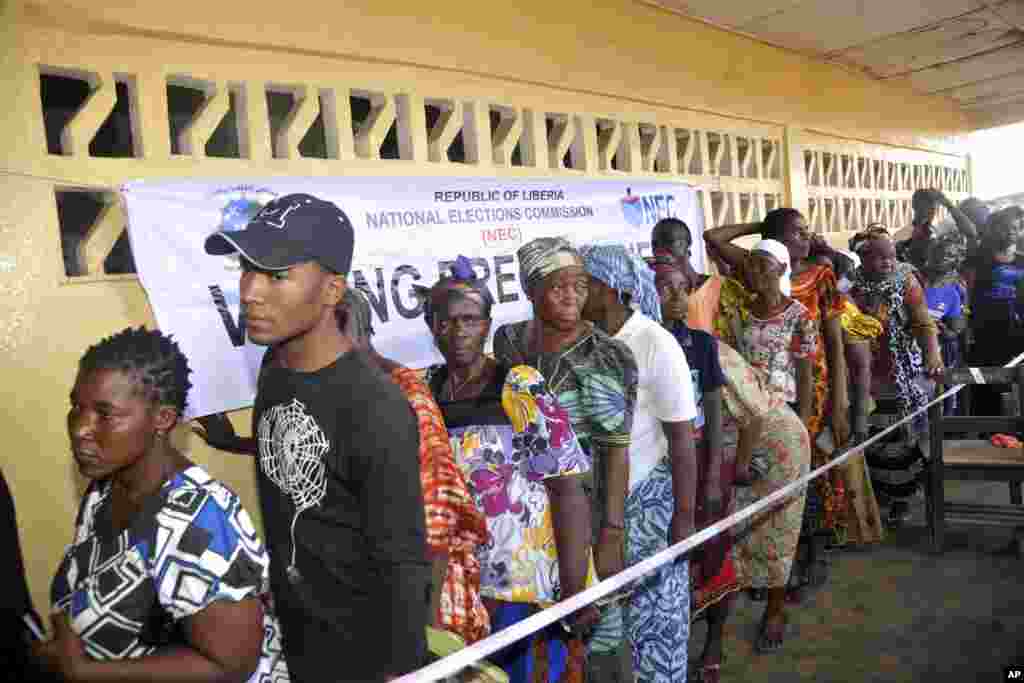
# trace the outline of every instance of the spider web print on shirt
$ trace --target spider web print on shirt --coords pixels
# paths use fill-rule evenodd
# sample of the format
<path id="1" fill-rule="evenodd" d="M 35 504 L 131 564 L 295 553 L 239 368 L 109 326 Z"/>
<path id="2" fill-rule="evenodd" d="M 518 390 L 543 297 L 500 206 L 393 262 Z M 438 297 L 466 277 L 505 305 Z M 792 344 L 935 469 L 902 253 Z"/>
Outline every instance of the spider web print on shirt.
<path id="1" fill-rule="evenodd" d="M 295 507 L 291 528 L 292 557 L 287 572 L 290 580 L 296 582 L 301 578 L 295 563 L 295 528 L 299 515 L 305 510 L 320 504 L 326 495 L 327 479 L 323 456 L 330 448 L 327 437 L 311 415 L 307 413 L 304 404 L 295 398 L 290 403 L 277 405 L 265 411 L 261 417 L 257 433 L 259 448 L 260 465 L 264 473 L 283 493 L 291 498 Z"/>

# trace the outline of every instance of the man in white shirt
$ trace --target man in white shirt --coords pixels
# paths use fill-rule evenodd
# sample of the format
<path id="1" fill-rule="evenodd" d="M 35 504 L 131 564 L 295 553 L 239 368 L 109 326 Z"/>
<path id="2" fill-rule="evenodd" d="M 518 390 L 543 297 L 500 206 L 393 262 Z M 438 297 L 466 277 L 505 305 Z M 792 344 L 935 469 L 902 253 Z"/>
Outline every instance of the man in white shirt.
<path id="1" fill-rule="evenodd" d="M 692 428 L 697 413 L 690 369 L 684 351 L 672 335 L 660 325 L 660 305 L 652 272 L 645 262 L 618 245 L 587 246 L 580 250 L 589 279 L 589 292 L 582 316 L 631 349 L 638 367 L 638 392 L 629 450 L 629 496 L 626 503 L 627 564 L 634 564 L 693 534 L 697 469 Z M 688 560 L 684 557 L 641 579 L 634 587 L 626 613 L 626 628 L 632 645 L 634 670 L 638 681 L 686 681 L 690 591 Z"/>

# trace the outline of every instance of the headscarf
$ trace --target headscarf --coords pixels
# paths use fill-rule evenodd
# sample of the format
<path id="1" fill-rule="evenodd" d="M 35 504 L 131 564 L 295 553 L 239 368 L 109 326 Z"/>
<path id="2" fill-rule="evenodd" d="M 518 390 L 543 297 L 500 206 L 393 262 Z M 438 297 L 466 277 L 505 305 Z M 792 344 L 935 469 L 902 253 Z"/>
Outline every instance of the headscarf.
<path id="1" fill-rule="evenodd" d="M 459 255 L 449 268 L 449 274 L 442 276 L 439 281 L 429 288 L 413 284 L 412 293 L 423 305 L 425 322 L 432 328 L 435 313 L 453 298 L 469 295 L 479 300 L 484 318 L 490 318 L 494 300 L 484 278 L 478 278 L 470 260 L 466 256 Z"/>
<path id="2" fill-rule="evenodd" d="M 587 273 L 617 292 L 621 302 L 623 294 L 629 294 L 632 305 L 639 308 L 642 313 L 657 322 L 661 322 L 660 301 L 655 284 L 654 274 L 641 258 L 630 253 L 624 246 L 616 244 L 606 245 L 586 245 L 580 249 L 583 265 Z"/>
<path id="3" fill-rule="evenodd" d="M 752 253 L 757 252 L 765 253 L 771 256 L 784 266 L 784 271 L 780 279 L 780 287 L 782 294 L 788 297 L 791 293 L 791 285 L 790 280 L 791 272 L 790 257 L 788 249 L 783 243 L 773 239 L 763 239 L 756 244 L 752 250 Z"/>
<path id="4" fill-rule="evenodd" d="M 517 255 L 520 267 L 519 274 L 522 288 L 528 295 L 536 285 L 543 281 L 547 276 L 565 267 L 582 265 L 579 253 L 567 239 L 560 237 L 543 237 L 532 240 L 517 250 Z"/>
<path id="5" fill-rule="evenodd" d="M 850 239 L 848 244 L 851 252 L 855 253 L 860 259 L 860 254 L 873 239 L 883 237 L 892 239 L 891 234 L 885 226 L 879 223 L 871 223 L 864 230 L 856 234 Z"/>

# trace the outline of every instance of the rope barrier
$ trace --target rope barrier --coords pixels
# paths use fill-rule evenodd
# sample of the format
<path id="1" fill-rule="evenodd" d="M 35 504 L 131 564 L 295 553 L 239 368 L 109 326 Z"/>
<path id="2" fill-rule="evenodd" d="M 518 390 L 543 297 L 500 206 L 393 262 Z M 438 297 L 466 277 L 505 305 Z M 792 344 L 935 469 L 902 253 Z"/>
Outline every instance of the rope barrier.
<path id="1" fill-rule="evenodd" d="M 791 494 L 830 469 L 844 463 L 907 422 L 959 392 L 966 385 L 960 384 L 951 388 L 927 404 L 827 463 L 737 512 L 636 564 L 578 593 L 511 626 L 427 666 L 396 679 L 397 683 L 421 683 L 442 680 L 525 637 L 556 622 L 586 606 L 611 594 L 644 575 L 677 558 L 698 545 L 758 513 Z M 1024 360 L 1023 352 L 1003 367 L 1014 367 Z"/>

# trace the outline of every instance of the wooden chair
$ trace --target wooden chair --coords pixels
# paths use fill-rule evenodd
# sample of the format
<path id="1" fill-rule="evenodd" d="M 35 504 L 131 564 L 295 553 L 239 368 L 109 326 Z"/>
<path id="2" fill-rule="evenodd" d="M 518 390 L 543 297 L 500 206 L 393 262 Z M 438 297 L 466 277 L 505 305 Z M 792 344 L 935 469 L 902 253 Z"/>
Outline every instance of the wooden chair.
<path id="1" fill-rule="evenodd" d="M 929 412 L 931 458 L 926 471 L 926 511 L 933 549 L 937 553 L 943 552 L 945 523 L 1009 527 L 1015 529 L 1015 542 L 1018 555 L 1024 550 L 1024 511 L 1021 486 L 1024 481 L 1024 449 L 999 448 L 981 439 L 944 440 L 947 433 L 1005 433 L 1014 434 L 1024 431 L 1024 365 L 1013 368 L 992 367 L 972 369 L 981 373 L 985 384 L 1018 385 L 1018 399 L 1015 416 L 942 416 L 942 404 L 933 405 Z M 999 481 L 1008 483 L 1010 504 L 952 503 L 945 501 L 944 483 L 945 479 Z M 980 383 L 968 367 L 947 370 L 944 386 Z"/>

